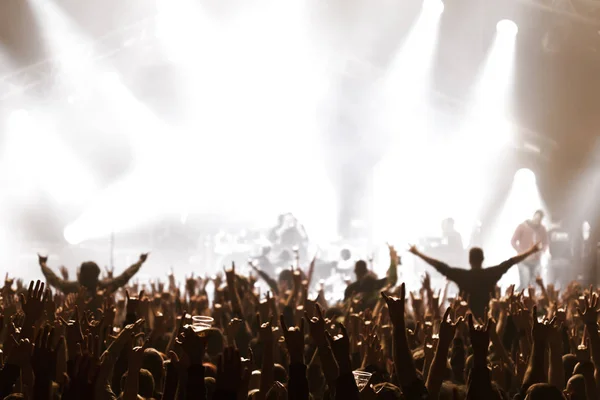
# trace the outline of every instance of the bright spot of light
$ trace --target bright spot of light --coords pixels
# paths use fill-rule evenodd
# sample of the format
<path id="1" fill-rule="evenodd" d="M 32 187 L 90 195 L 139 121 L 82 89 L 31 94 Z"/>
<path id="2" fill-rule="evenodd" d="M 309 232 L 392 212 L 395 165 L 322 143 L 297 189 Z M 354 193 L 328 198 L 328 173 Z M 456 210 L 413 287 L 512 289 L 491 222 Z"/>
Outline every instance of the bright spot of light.
<path id="1" fill-rule="evenodd" d="M 500 152 L 508 146 L 515 136 L 515 127 L 511 122 L 510 107 L 512 96 L 514 65 L 515 42 L 511 36 L 504 33 L 511 21 L 499 23 L 499 30 L 490 46 L 487 56 L 476 81 L 470 100 L 471 106 L 465 118 L 460 131 L 459 139 L 455 141 L 453 149 L 446 152 L 450 154 L 460 154 L 466 148 L 471 148 L 470 157 L 461 159 L 453 163 L 453 176 L 463 176 L 464 188 L 461 192 L 474 189 L 479 195 L 470 207 L 472 213 L 467 220 L 478 216 L 485 205 L 490 203 L 493 192 L 489 187 L 488 181 L 496 179 L 495 173 L 501 170 L 497 164 L 501 159 Z M 478 168 L 471 167 L 478 164 Z"/>
<path id="2" fill-rule="evenodd" d="M 80 243 L 81 242 L 81 238 L 80 237 L 72 226 L 67 226 L 64 230 L 63 234 L 65 239 L 68 243 L 72 245 L 76 245 Z"/>
<path id="3" fill-rule="evenodd" d="M 517 24 L 513 21 L 508 19 L 504 19 L 500 21 L 499 21 L 496 26 L 498 34 L 506 35 L 506 36 L 510 37 L 514 37 L 516 36 L 518 32 L 518 28 Z"/>
<path id="4" fill-rule="evenodd" d="M 591 227 L 588 221 L 584 221 L 582 225 L 582 236 L 585 241 L 589 240 L 589 239 L 591 235 Z"/>
<path id="5" fill-rule="evenodd" d="M 428 13 L 432 15 L 439 15 L 443 13 L 445 7 L 443 2 L 440 0 L 424 0 L 423 5 L 423 10 Z"/>
<path id="6" fill-rule="evenodd" d="M 527 168 L 523 168 L 518 170 L 515 174 L 514 179 L 515 185 L 519 184 L 520 185 L 535 185 L 536 183 L 536 177 L 534 172 Z"/>

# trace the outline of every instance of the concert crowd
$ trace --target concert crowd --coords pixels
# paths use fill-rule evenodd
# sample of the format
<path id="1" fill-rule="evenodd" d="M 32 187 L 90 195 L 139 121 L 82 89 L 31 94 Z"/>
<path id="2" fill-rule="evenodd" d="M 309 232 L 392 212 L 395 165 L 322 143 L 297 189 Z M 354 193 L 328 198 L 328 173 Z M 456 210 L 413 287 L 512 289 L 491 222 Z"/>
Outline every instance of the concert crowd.
<path id="1" fill-rule="evenodd" d="M 453 268 L 422 253 L 415 245 L 408 251 L 428 263 L 432 268 L 458 286 L 459 294 L 450 298 L 446 287 L 433 287 L 429 274 L 423 277 L 420 289 L 410 293 L 399 279 L 402 263 L 395 248 L 389 245 L 389 267 L 385 277 L 376 276 L 366 261 L 355 261 L 354 280 L 347 285 L 343 301 L 328 305 L 323 287 L 310 297 L 316 262 L 285 269 L 276 275 L 254 264 L 255 273 L 242 275 L 233 265 L 212 278 L 193 276 L 180 281 L 173 275 L 141 285 L 132 279 L 150 255 L 141 254 L 139 261 L 117 276 L 111 269 L 104 272 L 93 262 L 84 262 L 73 280 L 65 269 L 55 270 L 46 256 L 38 256 L 45 281 L 27 283 L 7 274 L 2 293 L 0 399 L 93 399 L 312 400 L 551 399 L 593 400 L 600 396 L 599 289 L 573 283 L 559 290 L 536 276 L 531 286 L 498 288 L 500 277 L 516 265 L 531 265 L 545 245 L 539 240 L 497 266 L 484 268 L 484 251 L 476 247 L 469 251 L 470 269 Z M 260 279 L 271 289 L 265 293 L 256 288 Z"/>

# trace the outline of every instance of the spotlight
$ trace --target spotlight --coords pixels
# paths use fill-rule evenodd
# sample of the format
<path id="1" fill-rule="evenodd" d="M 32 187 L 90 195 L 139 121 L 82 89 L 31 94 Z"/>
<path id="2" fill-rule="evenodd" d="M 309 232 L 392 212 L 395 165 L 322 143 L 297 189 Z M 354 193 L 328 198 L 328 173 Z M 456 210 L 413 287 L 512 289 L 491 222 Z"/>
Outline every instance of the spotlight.
<path id="1" fill-rule="evenodd" d="M 67 226 L 64 230 L 63 235 L 65 239 L 68 243 L 72 245 L 76 245 L 80 243 L 81 241 L 79 236 L 75 230 L 72 226 Z"/>
<path id="2" fill-rule="evenodd" d="M 510 37 L 514 37 L 517 35 L 518 31 L 518 27 L 516 23 L 514 21 L 506 19 L 504 19 L 498 22 L 496 27 L 499 34 L 505 35 Z"/>
<path id="3" fill-rule="evenodd" d="M 534 172 L 527 168 L 523 168 L 521 169 L 520 169 L 515 173 L 514 180 L 515 183 L 531 184 L 535 184 L 536 182 L 536 177 Z"/>
<path id="4" fill-rule="evenodd" d="M 423 10 L 431 14 L 435 15 L 439 15 L 443 12 L 445 7 L 443 2 L 440 0 L 424 0 L 423 3 Z"/>

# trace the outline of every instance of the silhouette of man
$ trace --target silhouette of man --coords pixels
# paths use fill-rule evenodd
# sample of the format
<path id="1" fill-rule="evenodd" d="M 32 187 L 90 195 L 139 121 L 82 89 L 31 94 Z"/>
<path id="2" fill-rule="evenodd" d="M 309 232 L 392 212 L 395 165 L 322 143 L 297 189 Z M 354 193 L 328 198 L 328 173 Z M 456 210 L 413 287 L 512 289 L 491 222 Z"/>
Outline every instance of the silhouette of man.
<path id="1" fill-rule="evenodd" d="M 540 243 L 534 245 L 527 251 L 517 256 L 511 258 L 496 266 L 483 269 L 484 253 L 482 249 L 477 247 L 470 249 L 469 256 L 469 262 L 471 269 L 452 268 L 445 263 L 422 254 L 415 246 L 411 246 L 409 251 L 413 254 L 419 257 L 434 268 L 448 279 L 456 283 L 460 291 L 465 293 L 469 297 L 471 310 L 476 317 L 482 318 L 489 301 L 490 295 L 494 294 L 496 285 L 503 275 L 513 266 L 525 260 L 530 256 L 540 251 Z"/>
<path id="2" fill-rule="evenodd" d="M 47 265 L 48 257 L 38 256 L 39 264 L 46 279 L 48 284 L 52 286 L 66 294 L 73 293 L 78 293 L 81 288 L 85 288 L 89 295 L 94 296 L 98 290 L 102 290 L 111 293 L 126 285 L 129 280 L 136 274 L 147 259 L 148 254 L 141 254 L 139 260 L 134 264 L 129 267 L 118 277 L 101 280 L 99 278 L 101 270 L 96 263 L 90 261 L 82 263 L 77 281 L 70 281 L 59 278 Z"/>

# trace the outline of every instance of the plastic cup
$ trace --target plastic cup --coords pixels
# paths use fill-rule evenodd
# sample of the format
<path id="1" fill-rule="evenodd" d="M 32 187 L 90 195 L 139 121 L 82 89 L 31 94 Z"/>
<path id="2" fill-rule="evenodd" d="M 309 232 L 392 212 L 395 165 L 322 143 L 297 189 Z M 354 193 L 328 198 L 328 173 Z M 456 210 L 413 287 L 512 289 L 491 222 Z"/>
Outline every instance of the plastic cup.
<path id="1" fill-rule="evenodd" d="M 360 391 L 366 386 L 370 379 L 372 375 L 371 373 L 362 371 L 353 371 L 353 375 L 357 386 L 359 391 Z"/>
<path id="2" fill-rule="evenodd" d="M 204 316 L 193 316 L 192 319 L 192 327 L 193 331 L 200 335 L 201 335 L 205 334 L 203 332 L 212 327 L 214 320 L 212 317 Z"/>

